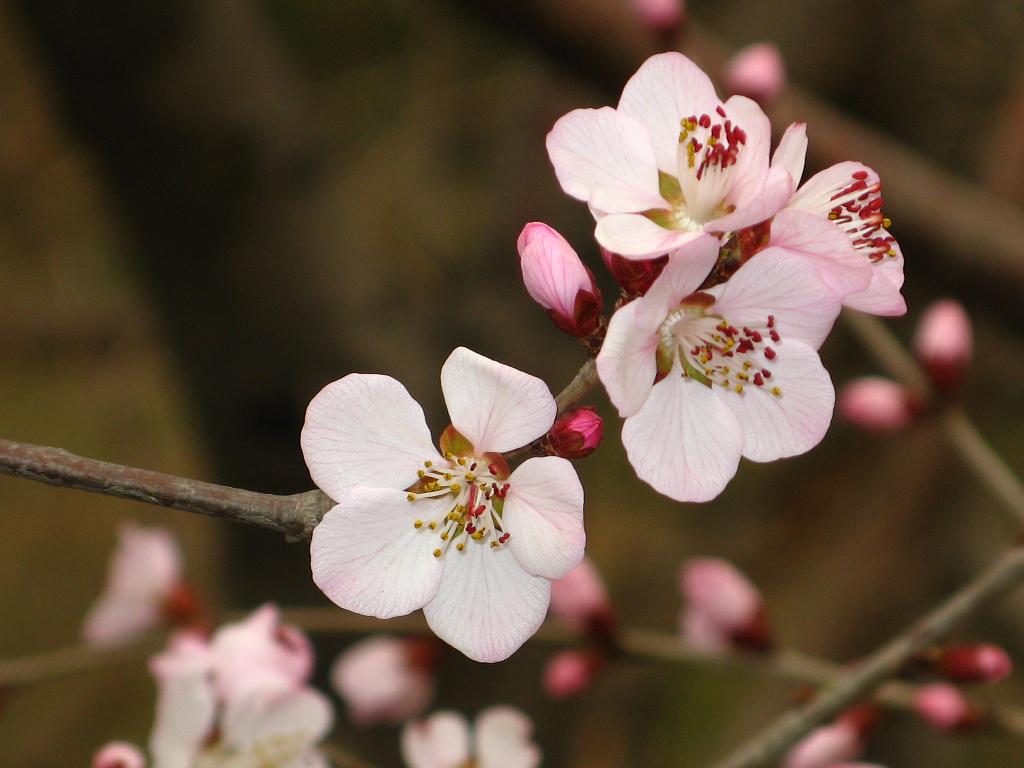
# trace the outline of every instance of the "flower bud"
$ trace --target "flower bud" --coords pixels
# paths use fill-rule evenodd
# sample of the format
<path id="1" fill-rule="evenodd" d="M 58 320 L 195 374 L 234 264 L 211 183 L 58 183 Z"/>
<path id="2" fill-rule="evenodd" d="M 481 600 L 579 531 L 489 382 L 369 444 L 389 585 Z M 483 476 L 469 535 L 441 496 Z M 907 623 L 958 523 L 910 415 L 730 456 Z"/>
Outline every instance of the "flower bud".
<path id="1" fill-rule="evenodd" d="M 764 106 L 773 102 L 786 84 L 786 76 L 784 62 L 777 47 L 769 43 L 762 43 L 746 47 L 737 52 L 728 62 L 726 74 L 726 85 L 732 93 L 749 97 Z"/>
<path id="2" fill-rule="evenodd" d="M 840 720 L 833 724 L 820 727 L 812 731 L 791 749 L 781 763 L 782 768 L 828 768 L 838 763 L 857 758 L 863 750 L 862 733 L 848 721 Z"/>
<path id="3" fill-rule="evenodd" d="M 680 631 L 690 644 L 697 648 L 711 652 L 722 652 L 738 649 L 762 651 L 771 645 L 770 632 L 761 595 L 745 576 L 727 561 L 714 558 L 697 558 L 684 563 L 680 570 L 680 590 L 686 604 L 680 622 Z"/>
<path id="4" fill-rule="evenodd" d="M 591 560 L 584 558 L 575 568 L 562 578 L 552 582 L 550 610 L 555 615 L 578 630 L 603 635 L 610 633 L 614 626 L 614 613 L 606 588 L 600 575 Z"/>
<path id="5" fill-rule="evenodd" d="M 558 699 L 573 696 L 588 688 L 606 663 L 602 655 L 591 651 L 569 650 L 558 653 L 549 660 L 545 666 L 543 682 L 545 690 L 550 697 Z"/>
<path id="6" fill-rule="evenodd" d="M 668 261 L 668 254 L 653 259 L 645 260 L 632 260 L 611 252 L 601 246 L 600 251 L 603 259 L 609 271 L 628 296 L 632 298 L 644 295 L 664 268 Z"/>
<path id="7" fill-rule="evenodd" d="M 141 751 L 133 745 L 125 742 L 111 742 L 99 750 L 93 757 L 92 768 L 144 768 L 146 760 Z"/>
<path id="8" fill-rule="evenodd" d="M 912 422 L 914 417 L 913 398 L 909 390 L 893 381 L 879 377 L 860 377 L 849 382 L 841 389 L 838 400 L 838 412 L 850 423 L 864 430 L 880 434 L 897 431 L 906 427 Z"/>
<path id="9" fill-rule="evenodd" d="M 547 311 L 555 325 L 568 334 L 581 338 L 589 336 L 600 326 L 602 306 L 601 294 L 589 269 L 584 265 L 575 251 L 561 235 L 546 224 L 535 222 L 526 225 L 519 236 L 518 247 L 524 284 L 531 297 Z"/>
<path id="10" fill-rule="evenodd" d="M 958 387 L 971 360 L 973 343 L 971 322 L 963 306 L 955 300 L 948 299 L 933 303 L 924 313 L 919 322 L 913 342 L 915 354 L 928 371 L 939 391 L 948 392 Z"/>
<path id="11" fill-rule="evenodd" d="M 603 423 L 601 418 L 592 407 L 583 407 L 564 414 L 556 420 L 547 436 L 547 446 L 550 454 L 569 459 L 583 458 L 591 454 L 599 445 L 603 436 Z"/>
<path id="12" fill-rule="evenodd" d="M 633 0 L 633 4 L 637 12 L 645 24 L 657 32 L 670 33 L 676 31 L 681 26 L 685 19 L 685 7 L 684 0 Z"/>
<path id="13" fill-rule="evenodd" d="M 982 715 L 961 693 L 955 686 L 945 683 L 937 683 L 921 687 L 915 694 L 913 704 L 915 712 L 925 721 L 937 729 L 945 731 L 964 729 L 979 724 Z"/>
<path id="14" fill-rule="evenodd" d="M 941 649 L 934 662 L 934 668 L 938 673 L 955 682 L 964 683 L 993 683 L 1003 680 L 1011 674 L 1013 667 L 1011 659 L 1003 649 L 993 644 L 975 644 L 948 647 Z"/>

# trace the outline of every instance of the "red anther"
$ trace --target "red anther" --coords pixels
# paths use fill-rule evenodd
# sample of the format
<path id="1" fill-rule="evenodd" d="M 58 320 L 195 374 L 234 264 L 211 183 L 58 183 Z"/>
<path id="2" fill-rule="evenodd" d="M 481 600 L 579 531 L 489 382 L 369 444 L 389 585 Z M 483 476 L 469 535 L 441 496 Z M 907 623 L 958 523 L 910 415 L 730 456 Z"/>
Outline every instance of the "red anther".
<path id="1" fill-rule="evenodd" d="M 473 462 L 469 468 L 471 472 L 476 470 L 477 466 L 477 462 Z"/>
<path id="2" fill-rule="evenodd" d="M 720 138 L 722 130 L 721 124 L 717 124 L 712 126 L 710 131 L 711 135 L 717 140 Z"/>
<path id="3" fill-rule="evenodd" d="M 776 359 L 776 352 L 770 347 L 765 347 L 764 352 L 765 356 L 770 360 Z"/>
<path id="4" fill-rule="evenodd" d="M 775 319 L 774 315 L 769 315 L 767 319 L 767 324 L 768 328 L 773 328 L 775 324 Z"/>
<path id="5" fill-rule="evenodd" d="M 476 528 L 472 523 L 468 523 L 466 526 L 466 532 L 471 534 L 475 532 Z"/>
<path id="6" fill-rule="evenodd" d="M 852 178 L 859 180 L 865 180 L 869 177 L 867 171 L 861 170 L 852 174 Z"/>
<path id="7" fill-rule="evenodd" d="M 772 329 L 769 333 L 771 339 L 775 342 L 779 342 L 781 337 L 777 330 Z"/>
<path id="8" fill-rule="evenodd" d="M 705 129 L 711 126 L 711 120 L 710 116 L 706 114 L 702 114 L 699 119 L 698 124 Z"/>
<path id="9" fill-rule="evenodd" d="M 762 373 L 765 379 L 769 379 L 773 376 L 772 375 L 771 371 L 767 369 L 762 369 L 761 373 Z"/>
<path id="10" fill-rule="evenodd" d="M 489 473 L 493 475 L 497 475 L 497 469 L 496 469 L 494 464 L 490 464 L 489 463 L 488 468 Z"/>
<path id="11" fill-rule="evenodd" d="M 751 336 L 752 340 L 756 343 L 760 343 L 763 339 L 762 335 L 758 331 L 754 331 Z"/>
<path id="12" fill-rule="evenodd" d="M 475 517 L 479 517 L 484 513 L 485 509 L 485 505 L 479 505 L 475 511 L 474 515 Z"/>
<path id="13" fill-rule="evenodd" d="M 744 326 L 742 329 L 743 334 L 748 337 L 752 336 L 752 330 L 748 327 Z"/>
<path id="14" fill-rule="evenodd" d="M 506 533 L 499 537 L 498 541 L 503 544 L 504 543 L 509 539 L 510 535 L 507 531 Z"/>
<path id="15" fill-rule="evenodd" d="M 756 373 L 753 378 L 753 383 L 757 386 L 763 386 L 764 380 L 761 373 Z"/>
<path id="16" fill-rule="evenodd" d="M 722 118 L 726 117 L 726 114 L 724 110 L 723 106 L 720 105 L 716 107 L 716 111 Z"/>

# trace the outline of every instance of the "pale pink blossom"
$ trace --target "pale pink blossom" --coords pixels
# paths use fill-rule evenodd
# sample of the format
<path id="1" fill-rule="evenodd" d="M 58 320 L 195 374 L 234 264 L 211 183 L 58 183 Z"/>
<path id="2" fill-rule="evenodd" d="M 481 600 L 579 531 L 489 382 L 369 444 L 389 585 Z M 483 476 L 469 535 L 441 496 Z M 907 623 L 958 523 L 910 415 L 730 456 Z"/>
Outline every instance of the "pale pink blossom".
<path id="1" fill-rule="evenodd" d="M 817 728 L 805 737 L 791 749 L 781 763 L 781 768 L 828 768 L 844 761 L 855 759 L 861 754 L 864 748 L 861 735 L 858 729 L 850 723 L 842 720 L 835 723 Z"/>
<path id="2" fill-rule="evenodd" d="M 507 465 L 499 453 L 516 449 L 546 434 L 555 420 L 556 404 L 545 382 L 461 347 L 452 353 L 441 370 L 441 384 L 453 427 L 445 432 L 448 445 L 459 447 L 441 454 L 433 447 L 422 410 L 400 383 L 387 376 L 352 374 L 325 387 L 309 405 L 302 434 L 302 450 L 314 482 L 337 503 L 313 532 L 311 552 L 313 580 L 338 606 L 363 614 L 389 619 L 422 608 L 428 623 L 438 636 L 474 660 L 492 662 L 506 659 L 541 626 L 550 600 L 550 580 L 564 576 L 581 560 L 584 548 L 583 489 L 570 461 L 554 456 L 529 458 L 506 477 Z"/>
<path id="3" fill-rule="evenodd" d="M 781 54 L 775 45 L 768 43 L 759 43 L 741 49 L 728 62 L 726 72 L 726 83 L 729 90 L 733 93 L 749 97 L 763 105 L 773 102 L 786 84 L 786 74 L 785 67 Z"/>
<path id="4" fill-rule="evenodd" d="M 989 643 L 949 646 L 939 650 L 934 662 L 935 670 L 952 681 L 963 683 L 995 683 L 1007 678 L 1012 672 L 1014 664 L 1004 649 Z"/>
<path id="5" fill-rule="evenodd" d="M 633 5 L 643 22 L 657 32 L 673 32 L 681 26 L 685 18 L 685 5 L 684 0 L 633 0 Z"/>
<path id="6" fill-rule="evenodd" d="M 971 323 L 964 306 L 955 300 L 947 299 L 933 303 L 923 314 L 918 324 L 913 343 L 915 354 L 924 365 L 939 388 L 945 390 L 956 388 L 972 358 L 973 336 Z"/>
<path id="7" fill-rule="evenodd" d="M 810 261 L 778 248 L 767 248 L 742 266 L 727 282 L 702 292 L 698 290 L 718 256 L 718 242 L 710 238 L 691 244 L 685 256 L 673 257 L 647 293 L 614 313 L 596 363 L 600 379 L 625 422 L 622 437 L 628 457 L 639 477 L 663 494 L 680 501 L 706 501 L 718 495 L 735 473 L 741 456 L 761 462 L 804 453 L 821 441 L 831 421 L 835 391 L 816 351 L 829 332 L 841 306 L 836 295 L 824 287 Z"/>
<path id="8" fill-rule="evenodd" d="M 880 178 L 874 170 L 860 163 L 849 161 L 837 164 L 814 175 L 800 186 L 771 223 L 771 245 L 787 247 L 777 235 L 780 220 L 796 212 L 807 213 L 830 223 L 847 237 L 854 251 L 838 248 L 817 231 L 809 238 L 810 230 L 805 218 L 797 220 L 787 238 L 792 241 L 804 240 L 805 246 L 800 250 L 815 263 L 823 280 L 840 295 L 845 306 L 872 314 L 891 316 L 905 314 L 906 304 L 900 291 L 904 280 L 904 259 L 898 243 L 888 231 L 891 222 L 882 212 L 883 201 Z M 803 173 L 808 142 L 804 123 L 796 123 L 788 128 L 772 158 L 772 169 L 786 169 L 794 185 L 799 183 Z M 862 269 L 865 264 L 871 268 L 866 271 Z"/>
<path id="9" fill-rule="evenodd" d="M 134 745 L 122 742 L 111 742 L 99 750 L 93 758 L 92 768 L 146 768 L 146 759 L 142 752 Z"/>
<path id="10" fill-rule="evenodd" d="M 717 558 L 695 558 L 684 563 L 680 569 L 679 580 L 680 591 L 684 600 L 684 608 L 680 620 L 680 631 L 693 647 L 710 652 L 724 652 L 735 648 L 764 649 L 769 639 L 763 600 L 757 588 L 731 563 Z"/>
<path id="11" fill-rule="evenodd" d="M 598 413 L 591 407 L 582 407 L 565 413 L 557 419 L 546 437 L 545 443 L 548 453 L 570 459 L 583 458 L 591 454 L 600 444 L 603 437 L 603 421 Z"/>
<path id="12" fill-rule="evenodd" d="M 557 327 L 573 336 L 585 337 L 593 333 L 600 324 L 602 305 L 601 294 L 591 273 L 568 242 L 554 229 L 543 223 L 534 222 L 526 225 L 519 236 L 518 247 L 524 284 L 530 296 L 546 310 Z"/>
<path id="13" fill-rule="evenodd" d="M 106 587 L 85 618 L 83 634 L 87 642 L 99 646 L 112 646 L 127 643 L 165 622 L 168 602 L 182 583 L 182 556 L 173 534 L 163 528 L 144 528 L 128 522 L 120 528 L 118 546 L 110 561 Z"/>
<path id="14" fill-rule="evenodd" d="M 374 636 L 356 643 L 339 655 L 331 668 L 330 677 L 333 688 L 347 704 L 351 718 L 357 725 L 365 726 L 377 723 L 399 724 L 423 713 L 434 697 L 435 685 L 433 672 L 423 661 L 415 646 L 417 641 L 387 636 Z"/>
<path id="15" fill-rule="evenodd" d="M 871 432 L 882 433 L 897 431 L 905 428 L 912 423 L 915 413 L 911 392 L 905 387 L 886 378 L 870 376 L 854 379 L 841 388 L 838 400 L 838 410 L 844 419 L 857 427 Z"/>
<path id="16" fill-rule="evenodd" d="M 771 130 L 769 121 L 755 101 L 740 95 L 721 103 L 707 75 L 681 53 L 664 53 L 649 58 L 626 84 L 617 108 L 578 109 L 560 118 L 547 137 L 547 149 L 563 191 L 588 203 L 597 220 L 595 235 L 602 247 L 627 258 L 647 259 L 676 251 L 696 239 L 707 238 L 718 244 L 718 235 L 748 227 L 771 217 L 790 199 L 796 184 L 785 167 L 769 165 Z"/>
<path id="17" fill-rule="evenodd" d="M 527 716 L 510 707 L 498 706 L 480 711 L 472 728 L 462 715 L 448 711 L 440 711 L 421 721 L 407 723 L 402 732 L 401 742 L 403 759 L 408 768 L 463 768 L 469 764 L 477 768 L 535 768 L 540 764 L 541 752 L 531 738 L 533 724 Z"/>
<path id="18" fill-rule="evenodd" d="M 978 723 L 980 714 L 955 686 L 945 683 L 936 683 L 920 687 L 914 697 L 914 709 L 921 718 L 937 729 L 947 731 L 968 727 Z"/>
<path id="19" fill-rule="evenodd" d="M 603 656 L 593 651 L 573 650 L 566 650 L 555 655 L 548 660 L 544 668 L 543 683 L 546 693 L 553 698 L 559 699 L 573 696 L 588 688 L 599 671 L 606 663 Z"/>
<path id="20" fill-rule="evenodd" d="M 598 570 L 589 558 L 583 558 L 579 564 L 563 577 L 553 582 L 551 589 L 551 612 L 578 631 L 583 632 L 593 629 L 597 626 L 603 627 L 613 621 L 613 608 L 604 582 Z"/>

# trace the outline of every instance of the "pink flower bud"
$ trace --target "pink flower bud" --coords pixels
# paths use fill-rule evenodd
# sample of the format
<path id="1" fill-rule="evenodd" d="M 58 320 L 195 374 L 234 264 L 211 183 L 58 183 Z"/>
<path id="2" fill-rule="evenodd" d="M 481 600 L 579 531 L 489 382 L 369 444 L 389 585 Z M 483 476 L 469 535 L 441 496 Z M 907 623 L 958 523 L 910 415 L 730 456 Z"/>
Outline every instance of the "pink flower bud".
<path id="1" fill-rule="evenodd" d="M 732 57 L 727 66 L 726 81 L 728 89 L 734 93 L 752 98 L 763 106 L 773 102 L 786 84 L 786 76 L 784 62 L 777 47 L 769 43 L 760 43 L 743 48 Z"/>
<path id="2" fill-rule="evenodd" d="M 930 374 L 937 387 L 943 391 L 953 390 L 959 385 L 972 357 L 973 337 L 971 323 L 964 307 L 955 300 L 948 299 L 933 303 L 923 314 L 917 328 L 913 343 L 915 353 Z"/>
<path id="3" fill-rule="evenodd" d="M 633 0 L 634 6 L 644 23 L 657 32 L 673 32 L 681 26 L 684 20 L 685 5 L 683 0 Z"/>
<path id="4" fill-rule="evenodd" d="M 602 305 L 601 294 L 591 273 L 568 242 L 557 232 L 546 224 L 535 222 L 526 225 L 519 236 L 518 243 L 523 280 L 530 296 L 547 311 L 555 325 L 568 334 L 582 338 L 591 335 L 600 325 Z"/>
<path id="5" fill-rule="evenodd" d="M 582 458 L 591 454 L 599 445 L 603 436 L 603 423 L 601 418 L 593 408 L 583 407 L 566 413 L 557 419 L 547 435 L 547 444 L 551 454 L 569 459 Z"/>
<path id="6" fill-rule="evenodd" d="M 743 574 L 726 561 L 714 558 L 697 558 L 684 563 L 680 570 L 680 589 L 686 605 L 680 623 L 681 634 L 694 646 L 707 651 L 718 652 L 741 648 L 752 650 L 763 650 L 770 645 L 770 633 L 760 593 Z"/>
<path id="7" fill-rule="evenodd" d="M 817 728 L 805 737 L 792 748 L 781 763 L 782 768 L 827 768 L 835 764 L 858 757 L 863 750 L 863 744 L 860 731 L 847 722 L 841 720 L 833 724 Z"/>
<path id="8" fill-rule="evenodd" d="M 588 558 L 584 558 L 578 565 L 563 578 L 552 582 L 550 610 L 554 614 L 578 630 L 605 634 L 610 631 L 614 624 L 614 612 L 606 588 L 597 569 Z"/>
<path id="9" fill-rule="evenodd" d="M 993 644 L 975 644 L 971 645 L 951 646 L 941 650 L 934 664 L 936 671 L 952 681 L 963 683 L 993 683 L 1003 680 L 1011 674 L 1013 667 L 1011 659 L 1003 649 Z"/>
<path id="10" fill-rule="evenodd" d="M 93 756 L 92 768 L 144 768 L 146 764 L 146 759 L 140 750 L 133 745 L 122 742 L 110 742 Z"/>
<path id="11" fill-rule="evenodd" d="M 636 260 L 628 259 L 607 250 L 602 247 L 600 251 L 603 259 L 610 273 L 631 299 L 645 294 L 664 268 L 668 261 L 668 255 L 664 255 L 654 259 L 646 260 Z"/>
<path id="12" fill-rule="evenodd" d="M 398 724 L 423 713 L 434 696 L 433 657 L 417 641 L 383 636 L 374 636 L 356 643 L 342 653 L 332 665 L 330 678 L 335 691 L 348 705 L 352 719 L 357 725 L 364 726 L 379 723 Z"/>
<path id="13" fill-rule="evenodd" d="M 972 706 L 955 686 L 943 682 L 921 687 L 914 696 L 914 709 L 921 718 L 937 729 L 947 731 L 971 727 L 980 721 L 980 713 Z"/>
<path id="14" fill-rule="evenodd" d="M 860 377 L 846 384 L 840 391 L 838 402 L 838 412 L 850 423 L 864 430 L 877 433 L 884 433 L 897 431 L 908 426 L 914 418 L 913 397 L 908 389 L 892 381 L 879 377 Z"/>
<path id="15" fill-rule="evenodd" d="M 556 699 L 569 697 L 577 694 L 589 687 L 605 663 L 603 656 L 590 651 L 568 650 L 557 654 L 547 662 L 544 672 L 544 688 L 548 695 Z"/>

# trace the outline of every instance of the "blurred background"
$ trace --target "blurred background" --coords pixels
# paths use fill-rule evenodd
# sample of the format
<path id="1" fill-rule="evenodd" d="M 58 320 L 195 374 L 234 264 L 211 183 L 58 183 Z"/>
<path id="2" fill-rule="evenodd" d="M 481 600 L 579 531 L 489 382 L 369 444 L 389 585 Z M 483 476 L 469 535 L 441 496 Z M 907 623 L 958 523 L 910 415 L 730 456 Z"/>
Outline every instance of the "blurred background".
<path id="1" fill-rule="evenodd" d="M 446 353 L 461 344 L 545 378 L 557 392 L 584 359 L 583 349 L 550 325 L 519 284 L 515 239 L 525 221 L 543 219 L 567 235 L 614 296 L 598 259 L 586 207 L 561 194 L 542 144 L 553 120 L 574 107 L 614 104 L 625 78 L 662 43 L 644 29 L 627 0 L 261 0 L 151 0 L 145 3 L 23 0 L 0 4 L 0 272 L 0 435 L 105 459 L 263 491 L 289 493 L 311 488 L 297 444 L 304 406 L 321 385 L 355 370 L 399 377 L 426 409 L 435 431 L 445 426 L 437 375 Z M 730 488 L 710 505 L 678 505 L 656 495 L 628 470 L 608 401 L 597 391 L 590 400 L 608 417 L 605 444 L 579 466 L 588 494 L 589 553 L 605 574 L 624 623 L 672 632 L 679 608 L 675 571 L 686 556 L 718 555 L 736 562 L 762 589 L 782 641 L 841 662 L 867 652 L 981 568 L 1014 534 L 1009 521 L 926 422 L 894 438 L 872 438 L 838 422 L 817 451 L 765 467 L 745 463 Z M 781 47 L 792 81 L 1017 206 L 1024 204 L 1024 7 L 1017 1 L 895 0 L 690 0 L 693 34 L 714 34 L 729 48 L 767 39 Z M 273 535 L 170 510 L 0 478 L 4 533 L 0 540 L 0 656 L 11 657 L 76 643 L 83 613 L 101 587 L 118 523 L 127 518 L 169 526 L 183 538 L 191 576 L 218 606 L 327 605 L 308 576 L 308 549 Z M 483 666 L 446 654 L 437 705 L 472 714 L 491 703 L 513 703 L 533 716 L 547 766 L 702 766 L 791 703 L 796 686 L 748 671 L 621 662 L 569 707 L 544 699 L 538 680 L 548 650 L 529 645 L 503 665 Z M 931 298 L 953 294 L 966 303 L 976 323 L 978 364 L 965 394 L 968 410 L 1012 467 L 1024 469 L 1024 346 L 1020 297 L 1005 290 L 999 273 L 977 271 L 924 226 L 901 230 L 899 212 L 910 200 L 889 199 L 907 262 L 908 316 L 889 324 L 904 339 Z M 0 766 L 78 766 L 112 737 L 144 743 L 152 720 L 153 685 L 141 663 L 83 674 L 4 694 L 0 707 Z M 906 714 L 885 718 L 867 756 L 886 766 L 1020 766 L 1024 744 L 992 736 L 942 737 Z M 1024 650 L 1024 594 L 1016 594 L 958 636 L 998 641 L 1019 658 Z M 340 713 L 337 739 L 383 768 L 399 765 L 396 729 L 354 730 Z M 837 384 L 878 368 L 840 325 L 822 352 Z M 1021 684 L 1010 680 L 992 693 L 1001 700 L 1024 701 Z M 344 642 L 319 638 L 323 668 Z"/>

